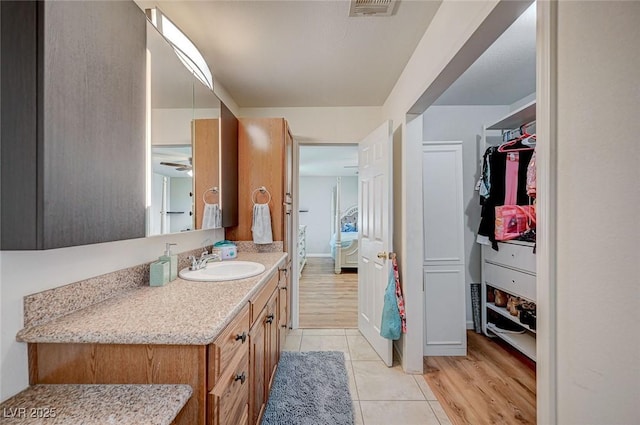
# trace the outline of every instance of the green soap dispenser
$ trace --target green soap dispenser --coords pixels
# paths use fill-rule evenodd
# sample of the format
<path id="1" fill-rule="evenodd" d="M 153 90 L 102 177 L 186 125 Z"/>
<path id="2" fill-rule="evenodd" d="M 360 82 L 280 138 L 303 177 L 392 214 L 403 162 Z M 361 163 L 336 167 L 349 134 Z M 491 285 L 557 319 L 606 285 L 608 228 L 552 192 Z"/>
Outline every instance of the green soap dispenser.
<path id="1" fill-rule="evenodd" d="M 166 248 L 165 252 L 163 256 L 159 257 L 159 261 L 167 261 L 169 264 L 169 280 L 172 281 L 176 279 L 178 274 L 178 261 L 177 254 L 171 253 L 171 246 L 178 245 L 175 243 L 166 243 Z"/>

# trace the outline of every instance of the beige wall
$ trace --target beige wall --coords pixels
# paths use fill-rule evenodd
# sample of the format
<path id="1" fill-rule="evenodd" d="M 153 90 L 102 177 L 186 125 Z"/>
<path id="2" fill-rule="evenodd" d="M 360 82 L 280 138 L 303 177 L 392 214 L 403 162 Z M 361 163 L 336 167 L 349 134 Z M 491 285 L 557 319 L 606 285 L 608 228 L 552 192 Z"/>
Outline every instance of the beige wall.
<path id="1" fill-rule="evenodd" d="M 640 2 L 580 2 L 560 1 L 558 9 L 557 94 L 558 98 L 557 125 L 558 170 L 557 179 L 557 349 L 558 390 L 557 403 L 558 424 L 640 424 L 640 327 L 640 226 L 637 221 L 640 214 L 640 119 L 640 73 Z"/>

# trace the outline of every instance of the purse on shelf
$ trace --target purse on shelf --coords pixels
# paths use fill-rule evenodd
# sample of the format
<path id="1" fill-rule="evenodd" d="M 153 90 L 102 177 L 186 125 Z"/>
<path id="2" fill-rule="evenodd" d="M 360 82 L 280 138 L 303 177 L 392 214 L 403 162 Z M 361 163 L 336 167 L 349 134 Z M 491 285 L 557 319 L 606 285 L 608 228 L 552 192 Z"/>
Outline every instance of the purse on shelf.
<path id="1" fill-rule="evenodd" d="M 495 240 L 500 241 L 515 239 L 519 237 L 527 231 L 535 229 L 536 223 L 536 214 L 535 205 L 505 205 L 495 207 Z"/>

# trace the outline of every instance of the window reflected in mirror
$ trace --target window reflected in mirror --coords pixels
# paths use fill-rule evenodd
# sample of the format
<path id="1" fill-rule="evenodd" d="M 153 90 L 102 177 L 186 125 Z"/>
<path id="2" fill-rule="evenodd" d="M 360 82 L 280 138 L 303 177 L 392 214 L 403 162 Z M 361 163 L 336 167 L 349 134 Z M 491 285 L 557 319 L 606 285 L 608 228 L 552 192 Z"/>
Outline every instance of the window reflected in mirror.
<path id="1" fill-rule="evenodd" d="M 149 224 L 150 234 L 165 234 L 193 230 L 192 205 L 193 170 L 192 161 L 192 145 L 158 145 L 152 147 L 151 156 L 152 163 L 151 200 L 151 210 L 149 216 Z"/>

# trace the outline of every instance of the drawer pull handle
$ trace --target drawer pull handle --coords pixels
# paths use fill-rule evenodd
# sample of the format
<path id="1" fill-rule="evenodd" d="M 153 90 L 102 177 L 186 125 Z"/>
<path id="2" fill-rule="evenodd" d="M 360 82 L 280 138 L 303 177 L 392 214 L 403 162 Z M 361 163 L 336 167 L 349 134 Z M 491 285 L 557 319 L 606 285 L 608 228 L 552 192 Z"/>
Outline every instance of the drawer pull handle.
<path id="1" fill-rule="evenodd" d="M 240 373 L 242 374 L 236 374 L 234 381 L 236 381 L 240 380 L 242 385 L 243 384 L 245 383 L 246 377 L 245 372 Z"/>
<path id="2" fill-rule="evenodd" d="M 283 286 L 278 289 L 285 290 L 286 291 L 288 289 L 287 286 Z"/>
<path id="3" fill-rule="evenodd" d="M 242 334 L 237 334 L 235 338 L 235 341 L 241 340 L 243 344 L 244 343 L 245 343 L 247 336 L 246 332 L 242 332 Z"/>
<path id="4" fill-rule="evenodd" d="M 286 326 L 288 325 L 284 324 L 280 326 L 282 327 L 280 328 L 284 328 L 283 329 L 288 327 Z"/>
<path id="5" fill-rule="evenodd" d="M 272 323 L 274 319 L 274 315 L 272 314 L 271 314 L 267 316 L 266 323 L 270 324 Z"/>

